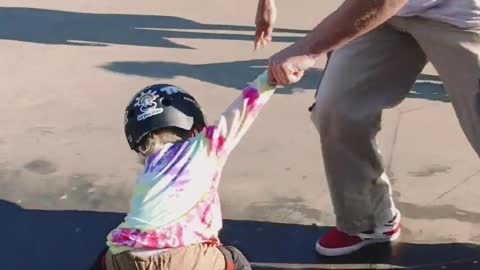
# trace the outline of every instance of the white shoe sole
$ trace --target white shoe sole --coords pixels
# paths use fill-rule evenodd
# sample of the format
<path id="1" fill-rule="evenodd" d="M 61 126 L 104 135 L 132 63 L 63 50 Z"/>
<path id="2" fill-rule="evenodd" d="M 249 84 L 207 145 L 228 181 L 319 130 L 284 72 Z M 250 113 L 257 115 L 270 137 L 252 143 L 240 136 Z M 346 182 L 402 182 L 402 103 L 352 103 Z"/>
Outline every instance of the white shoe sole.
<path id="1" fill-rule="evenodd" d="M 385 238 L 367 239 L 356 245 L 348 247 L 338 248 L 327 248 L 320 246 L 318 241 L 317 241 L 315 249 L 320 255 L 332 257 L 335 256 L 340 256 L 347 255 L 353 253 L 366 246 L 377 243 L 391 242 L 396 240 L 400 237 L 401 229 L 402 228 L 400 228 L 397 233 L 393 234 L 390 238 Z"/>

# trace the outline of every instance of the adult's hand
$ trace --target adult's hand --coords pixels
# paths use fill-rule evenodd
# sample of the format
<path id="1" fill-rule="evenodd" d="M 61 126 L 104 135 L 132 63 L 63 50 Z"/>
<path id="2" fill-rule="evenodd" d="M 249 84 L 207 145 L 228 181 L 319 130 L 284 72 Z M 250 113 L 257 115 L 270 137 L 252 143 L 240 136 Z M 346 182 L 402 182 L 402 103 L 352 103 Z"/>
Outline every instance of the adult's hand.
<path id="1" fill-rule="evenodd" d="M 273 26 L 275 22 L 277 15 L 277 11 L 276 6 L 274 0 L 259 0 L 258 3 L 256 16 L 255 21 L 256 27 L 254 47 L 257 49 L 261 46 L 264 46 L 269 43 L 272 39 Z"/>
<path id="2" fill-rule="evenodd" d="M 295 83 L 301 80 L 304 74 L 304 71 L 312 67 L 315 63 L 315 58 L 307 54 L 305 49 L 302 47 L 302 43 L 296 43 L 279 52 L 275 54 L 270 58 L 269 68 L 269 76 L 271 83 L 281 85 L 287 85 Z"/>

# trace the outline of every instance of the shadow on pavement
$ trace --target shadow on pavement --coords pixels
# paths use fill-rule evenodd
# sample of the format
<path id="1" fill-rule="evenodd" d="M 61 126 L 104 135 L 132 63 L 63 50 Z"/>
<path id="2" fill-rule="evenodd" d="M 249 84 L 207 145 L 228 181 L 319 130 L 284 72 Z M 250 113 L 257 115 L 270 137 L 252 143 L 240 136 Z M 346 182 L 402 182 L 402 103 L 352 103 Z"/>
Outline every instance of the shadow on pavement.
<path id="1" fill-rule="evenodd" d="M 417 80 L 416 84 L 410 92 L 407 98 L 415 98 L 431 100 L 433 101 L 450 102 L 449 97 L 439 77 L 434 75 L 421 74 Z"/>
<path id="2" fill-rule="evenodd" d="M 351 256 L 332 258 L 321 257 L 316 254 L 313 248 L 316 239 L 331 228 L 290 224 L 283 224 L 255 221 L 226 220 L 221 236 L 224 242 L 239 247 L 253 263 L 257 269 L 362 269 L 390 264 L 415 269 L 437 269 L 449 262 L 464 261 L 475 267 L 475 258 L 480 259 L 480 247 L 472 244 L 453 243 L 445 244 L 422 244 L 400 243 L 392 245 L 380 245 L 369 247 Z M 122 221 L 124 214 L 103 212 L 28 210 L 8 201 L 0 200 L 0 215 L 4 218 L 0 226 L 4 245 L 0 246 L 2 257 L 0 261 L 0 270 L 50 269 L 68 269 L 72 270 L 99 269 L 98 260 L 99 256 L 105 249 L 105 238 L 108 232 Z M 429 265 L 436 268 L 413 267 L 421 265 Z M 462 265 L 462 269 L 477 269 Z"/>
<path id="3" fill-rule="evenodd" d="M 166 80 L 179 76 L 187 77 L 222 86 L 240 90 L 245 86 L 248 81 L 253 79 L 266 69 L 269 61 L 261 59 L 254 59 L 250 60 L 219 63 L 199 64 L 189 64 L 174 62 L 115 62 L 106 64 L 101 68 L 114 72 L 131 75 L 135 75 Z M 321 76 L 321 71 L 318 69 L 310 69 L 307 73 L 302 81 L 292 86 L 280 88 L 276 93 L 283 94 L 291 94 L 295 91 L 312 90 L 316 89 Z"/>
<path id="4" fill-rule="evenodd" d="M 171 79 L 178 76 L 191 78 L 229 88 L 240 89 L 250 80 L 256 76 L 268 66 L 268 61 L 263 59 L 254 59 L 250 60 L 218 63 L 200 64 L 190 64 L 174 62 L 140 62 L 134 61 L 126 62 L 111 62 L 100 67 L 110 71 L 123 74 L 141 76 L 165 80 Z M 449 98 L 438 76 L 424 75 L 422 74 L 406 98 L 425 99 L 434 101 L 449 102 Z M 289 94 L 311 90 L 315 91 L 321 79 L 323 71 L 319 69 L 311 69 L 305 75 L 302 81 L 294 85 L 278 89 L 277 94 Z"/>
<path id="5" fill-rule="evenodd" d="M 21 41 L 45 44 L 58 44 L 88 46 L 107 46 L 113 44 L 191 49 L 193 48 L 170 41 L 169 38 L 195 39 L 218 39 L 252 41 L 255 29 L 253 26 L 246 26 L 211 24 L 205 24 L 178 17 L 169 16 L 83 13 L 54 10 L 17 7 L 0 7 L 0 39 Z M 306 30 L 280 29 L 274 29 L 278 35 L 273 39 L 280 42 L 293 42 L 299 38 L 298 34 L 307 34 Z M 234 33 L 216 33 L 212 31 L 228 31 Z M 235 33 L 235 31 L 244 31 L 252 33 Z M 297 34 L 296 36 L 287 36 L 281 34 Z"/>
<path id="6" fill-rule="evenodd" d="M 217 39 L 247 41 L 253 41 L 254 27 L 248 26 L 213 24 L 205 24 L 179 17 L 169 16 L 114 14 L 82 13 L 56 10 L 15 7 L 0 7 L 0 40 L 11 40 L 47 44 L 59 44 L 79 46 L 107 46 L 111 44 L 187 49 L 194 48 L 173 42 L 170 38 L 195 39 Z M 262 68 L 268 63 L 264 60 L 251 60 L 226 63 L 218 63 L 195 65 L 167 62 L 119 62 L 109 63 L 103 67 L 109 70 L 125 74 L 145 76 L 154 78 L 167 79 L 176 76 L 186 76 L 228 87 L 239 88 L 248 80 L 257 75 L 257 69 Z M 425 75 L 427 81 L 417 83 L 408 97 L 448 102 L 448 97 L 437 77 Z M 312 70 L 317 75 L 308 76 L 297 85 L 280 89 L 277 93 L 284 94 L 289 94 L 296 90 L 315 89 L 321 77 L 319 71 Z M 302 30 L 276 28 L 274 42 L 294 42 L 310 31 Z M 229 31 L 221 34 L 220 31 Z"/>

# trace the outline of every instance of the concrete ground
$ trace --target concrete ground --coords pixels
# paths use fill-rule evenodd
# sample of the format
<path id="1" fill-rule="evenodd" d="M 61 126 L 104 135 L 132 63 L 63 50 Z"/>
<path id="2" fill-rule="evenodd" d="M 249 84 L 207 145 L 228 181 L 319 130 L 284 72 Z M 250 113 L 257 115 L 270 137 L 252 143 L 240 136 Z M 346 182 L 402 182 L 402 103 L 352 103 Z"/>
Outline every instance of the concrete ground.
<path id="1" fill-rule="evenodd" d="M 273 45 L 253 53 L 253 25 L 256 1 L 209 0 L 205 1 L 173 1 L 23 0 L 3 0 L 0 5 L 0 89 L 3 99 L 0 121 L 0 227 L 3 243 L 0 247 L 0 270 L 43 269 L 95 269 L 94 260 L 104 247 L 105 235 L 120 222 L 127 208 L 131 188 L 140 169 L 123 136 L 123 109 L 133 94 L 146 85 L 158 82 L 176 83 L 197 96 L 212 122 L 238 94 L 240 89 L 266 67 L 266 59 L 273 53 L 302 36 L 342 1 L 278 1 L 279 16 Z M 393 182 L 395 199 L 403 214 L 404 233 L 399 244 L 368 248 L 353 256 L 331 259 L 318 257 L 313 250 L 315 241 L 335 223 L 324 173 L 318 136 L 309 120 L 308 107 L 313 101 L 314 90 L 321 76 L 324 60 L 300 84 L 279 90 L 234 153 L 225 169 L 221 189 L 225 221 L 224 240 L 242 248 L 257 269 L 340 269 L 418 267 L 438 269 L 450 262 L 449 269 L 478 269 L 477 259 L 480 255 L 480 169 L 477 158 L 460 129 L 442 84 L 431 66 L 427 67 L 407 99 L 398 107 L 385 112 L 380 141 Z"/>

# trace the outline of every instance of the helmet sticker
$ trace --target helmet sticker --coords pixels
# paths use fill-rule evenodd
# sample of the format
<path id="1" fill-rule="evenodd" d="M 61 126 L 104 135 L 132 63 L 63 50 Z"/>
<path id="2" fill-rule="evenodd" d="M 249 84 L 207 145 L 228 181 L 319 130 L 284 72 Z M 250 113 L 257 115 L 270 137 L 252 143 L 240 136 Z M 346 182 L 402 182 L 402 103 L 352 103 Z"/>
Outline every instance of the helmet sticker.
<path id="1" fill-rule="evenodd" d="M 155 101 L 159 96 L 156 90 L 151 90 L 151 89 L 146 92 L 141 92 L 139 97 L 135 99 L 136 101 L 134 105 L 136 107 L 140 107 L 140 111 L 143 112 L 137 116 L 137 120 L 140 121 L 144 120 L 154 115 L 155 115 L 159 114 L 163 112 L 163 108 L 157 108 L 157 102 Z"/>
<path id="2" fill-rule="evenodd" d="M 177 87 L 173 86 L 169 86 L 167 87 L 161 88 L 160 91 L 164 92 L 168 95 L 170 95 L 178 93 L 185 93 L 185 92 Z"/>

